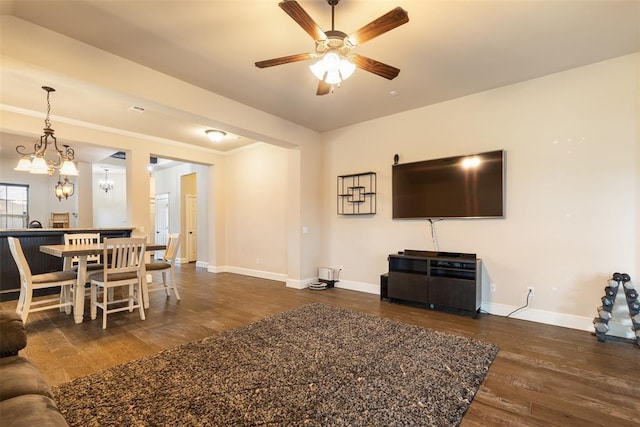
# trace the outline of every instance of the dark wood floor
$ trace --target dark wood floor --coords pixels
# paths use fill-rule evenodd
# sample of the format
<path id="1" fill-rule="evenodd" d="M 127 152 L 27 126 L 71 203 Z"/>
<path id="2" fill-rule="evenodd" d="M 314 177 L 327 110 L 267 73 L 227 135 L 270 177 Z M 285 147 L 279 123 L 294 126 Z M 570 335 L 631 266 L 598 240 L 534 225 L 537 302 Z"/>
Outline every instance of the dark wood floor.
<path id="1" fill-rule="evenodd" d="M 282 283 L 226 273 L 218 274 L 209 273 L 190 264 L 176 268 L 182 300 L 168 299 L 160 292 L 153 293 L 146 321 L 140 321 L 137 313 L 117 313 L 109 316 L 108 330 L 101 329 L 101 320 L 88 320 L 88 306 L 83 324 L 74 324 L 73 318 L 54 310 L 32 314 L 27 323 L 28 347 L 20 353 L 29 357 L 42 369 L 50 384 L 58 384 L 127 361 L 155 353 L 161 350 L 237 327 L 312 302 L 322 302 L 421 326 L 479 339 L 497 344 L 500 350 L 485 380 L 463 420 L 462 426 L 640 426 L 640 349 L 630 341 L 611 341 L 601 343 L 590 333 L 491 315 L 481 315 L 478 319 L 380 301 L 379 296 L 340 289 L 320 291 L 287 289 Z M 1 309 L 15 309 L 15 301 L 0 303 Z"/>

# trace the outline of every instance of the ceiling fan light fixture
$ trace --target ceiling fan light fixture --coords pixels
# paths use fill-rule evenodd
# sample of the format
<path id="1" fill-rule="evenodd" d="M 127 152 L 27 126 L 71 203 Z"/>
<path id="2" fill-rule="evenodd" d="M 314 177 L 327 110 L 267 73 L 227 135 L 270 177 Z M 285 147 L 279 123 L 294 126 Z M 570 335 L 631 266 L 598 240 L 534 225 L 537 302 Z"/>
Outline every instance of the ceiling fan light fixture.
<path id="1" fill-rule="evenodd" d="M 323 57 L 309 67 L 315 77 L 329 84 L 338 84 L 342 81 L 347 79 L 352 75 L 356 68 L 355 64 L 332 50 L 323 55 Z"/>
<path id="2" fill-rule="evenodd" d="M 356 65 L 347 59 L 343 58 L 340 62 L 339 69 L 343 80 L 345 80 L 349 78 L 354 72 L 356 68 Z"/>
<path id="3" fill-rule="evenodd" d="M 219 130 L 209 129 L 205 131 L 205 132 L 210 140 L 211 141 L 215 143 L 219 142 L 226 136 L 226 132 Z"/>

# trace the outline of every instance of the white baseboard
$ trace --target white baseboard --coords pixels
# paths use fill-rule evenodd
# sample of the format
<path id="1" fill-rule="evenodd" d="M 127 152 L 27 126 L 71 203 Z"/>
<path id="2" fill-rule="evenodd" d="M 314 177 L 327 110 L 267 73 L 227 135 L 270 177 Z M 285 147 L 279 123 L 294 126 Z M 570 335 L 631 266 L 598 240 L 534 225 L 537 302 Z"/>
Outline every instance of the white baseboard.
<path id="1" fill-rule="evenodd" d="M 593 319 L 596 315 L 594 311 L 594 317 L 587 317 L 529 308 L 525 308 L 511 315 L 512 318 L 579 330 L 594 332 Z M 208 271 L 214 273 L 228 272 L 283 282 L 290 288 L 297 289 L 309 288 L 309 284 L 319 282 L 317 277 L 299 280 L 288 279 L 286 274 L 275 273 L 227 266 L 220 267 L 212 266 L 207 266 Z M 608 323 L 610 328 L 607 335 L 630 339 L 635 339 L 631 321 L 628 317 L 612 318 Z M 342 280 L 335 284 L 336 288 L 344 289 L 379 295 L 381 285 Z M 482 302 L 481 306 L 484 311 L 492 315 L 505 316 L 519 307 L 489 302 Z"/>
<path id="2" fill-rule="evenodd" d="M 208 265 L 207 267 L 207 271 L 211 273 L 222 273 L 227 271 L 226 268 L 227 267 L 214 266 Z"/>
<path id="3" fill-rule="evenodd" d="M 338 288 L 357 291 L 371 294 L 375 294 L 380 295 L 380 285 L 374 285 L 366 283 L 341 280 L 335 284 L 335 287 Z"/>
<path id="4" fill-rule="evenodd" d="M 217 273 L 221 273 L 226 272 L 260 278 L 282 282 L 287 282 L 287 277 L 285 274 L 263 271 L 231 266 L 208 266 L 207 268 L 208 272 Z"/>
<path id="5" fill-rule="evenodd" d="M 207 268 L 208 270 L 208 262 L 202 261 L 196 261 L 196 268 Z"/>
<path id="6" fill-rule="evenodd" d="M 303 289 L 308 288 L 311 283 L 319 282 L 317 278 L 312 278 L 310 279 L 305 279 L 299 280 L 287 279 L 286 282 L 286 287 L 297 289 Z"/>
<path id="7" fill-rule="evenodd" d="M 512 318 L 580 330 L 594 332 L 593 318 L 598 314 L 594 311 L 594 317 L 588 317 L 580 316 L 529 308 L 524 308 L 511 315 Z M 610 320 L 608 324 L 610 328 L 607 335 L 631 339 L 635 339 L 631 321 L 628 317 L 626 318 L 614 318 Z M 491 314 L 495 315 L 506 316 L 519 307 L 487 302 L 483 302 L 482 305 L 483 310 Z"/>

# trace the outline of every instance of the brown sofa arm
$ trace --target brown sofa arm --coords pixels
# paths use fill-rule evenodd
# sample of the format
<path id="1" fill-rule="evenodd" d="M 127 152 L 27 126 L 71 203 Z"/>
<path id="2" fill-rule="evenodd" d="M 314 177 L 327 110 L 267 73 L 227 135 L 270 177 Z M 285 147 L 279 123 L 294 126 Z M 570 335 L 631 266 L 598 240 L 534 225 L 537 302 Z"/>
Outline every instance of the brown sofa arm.
<path id="1" fill-rule="evenodd" d="M 0 357 L 14 356 L 17 355 L 20 350 L 26 347 L 27 341 L 26 331 L 20 316 L 16 312 L 5 310 L 7 311 L 0 311 Z"/>

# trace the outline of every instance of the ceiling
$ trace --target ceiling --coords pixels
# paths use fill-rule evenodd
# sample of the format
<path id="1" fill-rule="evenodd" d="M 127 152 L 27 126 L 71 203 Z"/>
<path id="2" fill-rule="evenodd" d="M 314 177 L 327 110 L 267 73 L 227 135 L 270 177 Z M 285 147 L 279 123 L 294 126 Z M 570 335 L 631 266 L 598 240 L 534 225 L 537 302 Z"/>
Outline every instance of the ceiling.
<path id="1" fill-rule="evenodd" d="M 640 51 L 640 2 L 599 0 L 538 1 L 448 0 L 343 0 L 335 7 L 335 29 L 351 33 L 397 6 L 408 11 L 410 21 L 356 48 L 354 52 L 402 69 L 399 76 L 390 81 L 359 69 L 331 95 L 315 96 L 317 82 L 309 70 L 307 61 L 260 69 L 254 66 L 255 61 L 313 51 L 314 43 L 310 36 L 278 7 L 278 0 L 165 0 L 161 1 L 61 0 L 0 0 L 0 12 L 39 25 L 210 91 L 316 131 L 323 132 L 623 55 Z M 179 134 L 185 122 L 203 120 L 165 106 L 152 106 L 141 123 L 123 115 L 103 125 L 132 132 L 155 136 L 156 129 L 164 129 L 163 138 L 201 145 L 206 144 Z M 91 88 L 100 98 L 100 103 L 84 99 L 82 104 L 72 102 L 60 107 L 65 116 L 75 120 L 96 122 L 112 117 L 108 109 L 125 109 L 139 101 L 126 94 L 113 92 L 106 88 Z M 37 111 L 44 108 L 44 93 L 32 93 L 43 77 L 33 70 L 16 72 L 2 68 L 2 104 L 21 107 L 25 99 L 30 98 L 28 107 Z M 331 29 L 331 9 L 325 0 L 297 1 L 324 30 Z M 52 100 L 52 115 L 65 99 L 73 100 L 76 93 L 86 82 L 60 81 L 61 87 Z M 254 141 L 234 134 L 216 148 L 223 152 Z"/>

